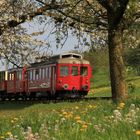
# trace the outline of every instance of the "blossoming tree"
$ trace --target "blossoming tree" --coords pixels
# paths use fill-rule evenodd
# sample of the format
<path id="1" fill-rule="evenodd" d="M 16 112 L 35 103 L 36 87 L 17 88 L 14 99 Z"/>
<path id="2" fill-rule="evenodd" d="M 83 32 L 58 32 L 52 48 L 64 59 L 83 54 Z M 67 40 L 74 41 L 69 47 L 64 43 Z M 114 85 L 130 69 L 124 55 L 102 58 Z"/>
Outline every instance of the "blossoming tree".
<path id="1" fill-rule="evenodd" d="M 79 38 L 83 37 L 85 42 L 88 41 L 84 37 L 85 31 L 91 37 L 91 41 L 89 44 L 93 44 L 95 40 L 99 43 L 107 43 L 109 51 L 110 76 L 111 82 L 112 96 L 114 100 L 119 99 L 124 99 L 127 95 L 127 91 L 125 79 L 125 72 L 123 59 L 122 55 L 124 43 L 124 36 L 127 31 L 128 34 L 128 29 L 133 26 L 138 27 L 139 17 L 140 13 L 139 0 L 23 0 L 4 0 L 0 3 L 2 8 L 0 11 L 2 16 L 0 18 L 0 32 L 1 40 L 2 44 L 4 44 L 10 48 L 8 37 L 13 38 L 18 42 L 20 37 L 20 41 L 25 41 L 27 44 L 29 40 L 24 40 L 23 36 L 26 32 L 20 25 L 26 21 L 36 19 L 42 23 L 44 22 L 47 24 L 55 24 L 55 28 L 56 28 L 55 32 L 57 36 L 55 40 L 59 43 L 63 41 L 64 43 L 70 29 L 72 33 L 77 35 L 78 39 Z M 49 19 L 45 17 L 50 17 L 51 22 L 46 22 Z M 20 43 L 16 46 L 18 47 Z M 4 48 L 1 49 L 4 50 Z"/>

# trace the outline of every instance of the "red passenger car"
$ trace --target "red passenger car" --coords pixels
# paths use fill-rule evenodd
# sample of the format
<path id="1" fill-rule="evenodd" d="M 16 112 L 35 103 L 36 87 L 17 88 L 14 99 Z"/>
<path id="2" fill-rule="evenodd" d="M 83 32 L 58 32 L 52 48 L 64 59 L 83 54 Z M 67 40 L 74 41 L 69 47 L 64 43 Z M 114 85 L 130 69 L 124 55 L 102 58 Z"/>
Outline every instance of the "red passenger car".
<path id="1" fill-rule="evenodd" d="M 24 68 L 13 68 L 15 69 L 10 69 L 8 72 L 7 88 L 7 94 L 10 96 L 18 97 L 20 95 L 26 94 L 25 91 L 25 73 L 27 72 L 24 72 Z"/>
<path id="2" fill-rule="evenodd" d="M 87 95 L 88 92 L 90 88 L 91 69 L 90 65 L 88 61 L 83 59 L 81 55 L 72 53 L 68 53 L 66 54 L 58 55 L 50 58 L 48 62 L 44 62 L 33 64 L 27 70 L 27 81 L 25 82 L 26 92 L 27 93 L 31 94 L 34 96 L 58 96 L 62 97 L 67 96 L 65 97 L 78 96 Z"/>
<path id="3" fill-rule="evenodd" d="M 89 63 L 88 61 L 83 59 L 81 55 L 73 53 L 64 53 L 66 54 L 57 55 L 52 57 L 46 61 L 32 64 L 30 66 L 19 69 L 13 69 L 8 71 L 8 80 L 5 80 L 7 84 L 6 89 L 8 96 L 12 96 L 16 97 L 20 96 L 29 97 L 58 97 L 76 97 L 88 95 L 87 94 L 90 88 L 91 68 Z M 2 89 L 0 86 L 0 90 Z"/>
<path id="4" fill-rule="evenodd" d="M 5 80 L 6 74 L 6 72 L 5 71 L 1 71 L 0 74 L 0 97 L 4 95 L 6 93 L 7 87 L 7 81 Z"/>

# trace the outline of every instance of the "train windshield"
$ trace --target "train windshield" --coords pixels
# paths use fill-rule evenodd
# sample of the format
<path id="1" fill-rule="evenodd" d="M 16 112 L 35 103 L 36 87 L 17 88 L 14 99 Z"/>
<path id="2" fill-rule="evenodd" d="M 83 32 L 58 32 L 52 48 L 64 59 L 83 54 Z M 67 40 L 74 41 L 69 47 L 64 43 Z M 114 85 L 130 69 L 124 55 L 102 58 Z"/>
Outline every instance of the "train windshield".
<path id="1" fill-rule="evenodd" d="M 80 75 L 83 76 L 87 76 L 88 74 L 88 68 L 84 66 L 81 66 L 80 69 Z"/>
<path id="2" fill-rule="evenodd" d="M 78 67 L 76 66 L 72 66 L 72 74 L 73 76 L 77 76 L 78 74 Z"/>
<path id="3" fill-rule="evenodd" d="M 68 66 L 61 66 L 60 69 L 60 76 L 67 76 L 68 74 Z"/>

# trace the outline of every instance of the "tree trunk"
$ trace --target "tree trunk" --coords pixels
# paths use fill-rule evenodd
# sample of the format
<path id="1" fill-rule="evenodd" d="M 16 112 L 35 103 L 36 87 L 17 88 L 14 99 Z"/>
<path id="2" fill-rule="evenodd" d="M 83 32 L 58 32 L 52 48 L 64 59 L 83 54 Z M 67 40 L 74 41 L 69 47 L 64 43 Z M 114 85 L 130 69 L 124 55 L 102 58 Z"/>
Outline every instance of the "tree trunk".
<path id="1" fill-rule="evenodd" d="M 108 33 L 108 39 L 109 55 L 110 71 L 111 84 L 112 96 L 113 100 L 115 101 L 120 100 L 124 100 L 127 96 L 127 89 L 125 79 L 125 74 L 124 63 L 122 55 L 122 30 L 118 29 L 120 28 L 114 29 L 109 28 Z"/>

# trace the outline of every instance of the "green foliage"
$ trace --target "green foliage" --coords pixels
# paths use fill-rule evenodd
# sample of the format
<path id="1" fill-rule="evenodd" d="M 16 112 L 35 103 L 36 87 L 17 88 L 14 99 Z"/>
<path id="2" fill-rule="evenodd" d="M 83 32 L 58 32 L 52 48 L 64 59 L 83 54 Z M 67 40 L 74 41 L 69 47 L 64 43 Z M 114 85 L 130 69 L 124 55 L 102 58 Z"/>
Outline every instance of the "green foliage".
<path id="1" fill-rule="evenodd" d="M 134 83 L 128 83 L 128 92 L 130 93 L 134 93 L 136 89 L 136 87 Z"/>
<path id="2" fill-rule="evenodd" d="M 131 49 L 128 49 L 128 52 L 127 50 L 125 55 L 126 65 L 129 66 L 134 67 L 132 68 L 137 70 L 137 74 L 140 75 L 140 43 L 139 46 L 135 48 Z"/>
<path id="3" fill-rule="evenodd" d="M 84 53 L 84 58 L 88 60 L 89 60 L 93 70 L 93 74 L 99 70 L 99 71 L 103 70 L 108 71 L 109 67 L 108 60 L 109 62 L 108 57 L 108 50 L 106 46 L 105 48 L 99 47 L 95 48 L 91 47 L 90 50 L 89 50 L 85 52 Z"/>
<path id="4" fill-rule="evenodd" d="M 111 95 L 110 82 L 109 67 L 108 60 L 109 62 L 108 57 L 108 50 L 105 46 L 104 48 L 100 47 L 93 47 L 88 51 L 84 52 L 84 58 L 90 61 L 90 62 L 92 69 L 92 74 L 93 76 L 91 80 L 91 91 L 89 95 L 90 96 L 108 96 L 110 97 Z"/>
<path id="5" fill-rule="evenodd" d="M 109 75 L 109 71 L 105 70 L 107 69 L 102 69 L 100 70 L 99 70 L 95 73 L 93 73 L 93 79 L 91 81 L 91 85 L 92 83 L 94 88 L 98 88 L 110 86 L 110 80 Z"/>

